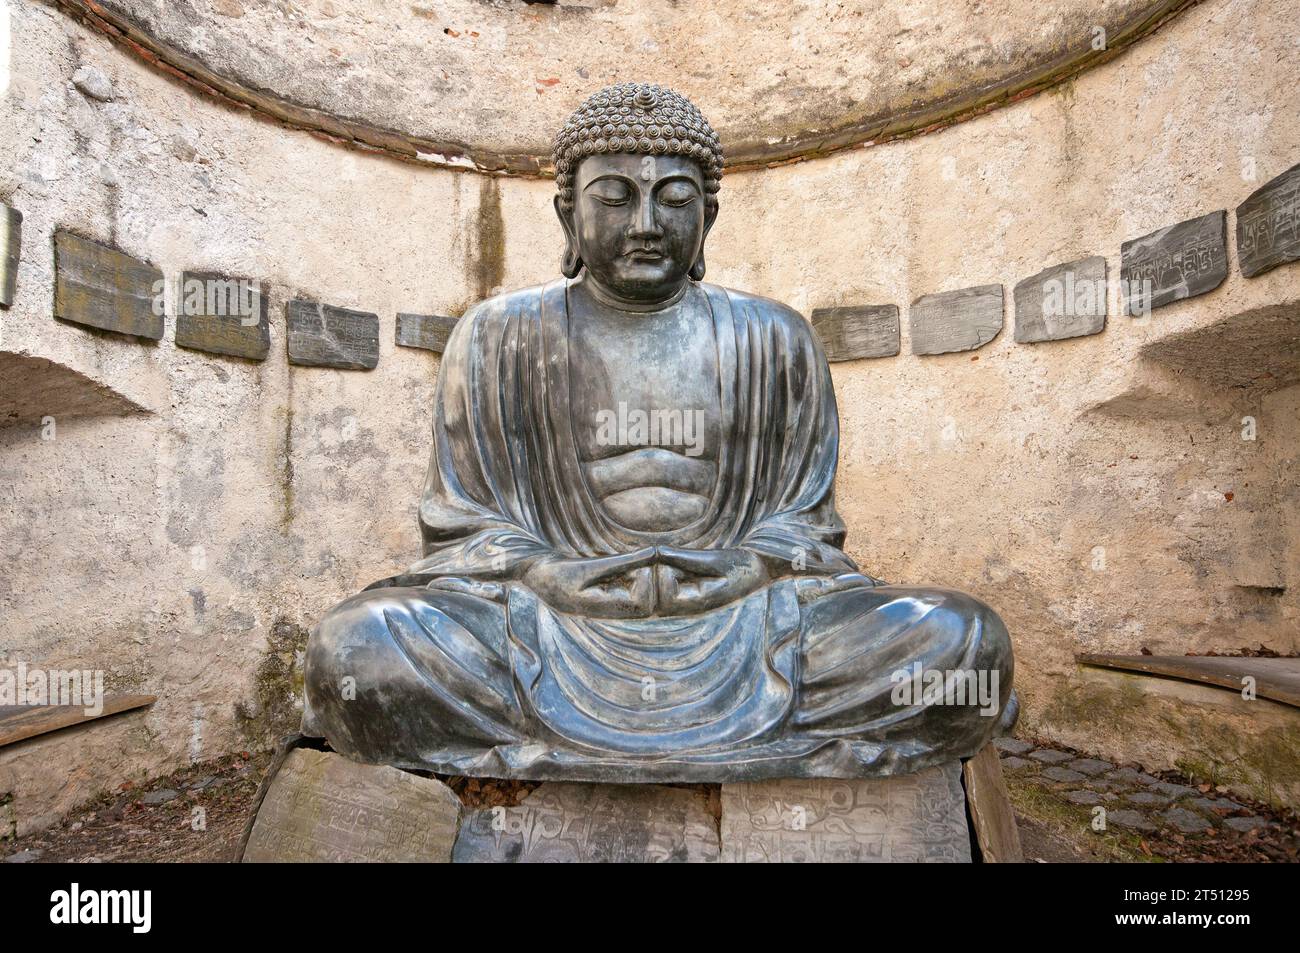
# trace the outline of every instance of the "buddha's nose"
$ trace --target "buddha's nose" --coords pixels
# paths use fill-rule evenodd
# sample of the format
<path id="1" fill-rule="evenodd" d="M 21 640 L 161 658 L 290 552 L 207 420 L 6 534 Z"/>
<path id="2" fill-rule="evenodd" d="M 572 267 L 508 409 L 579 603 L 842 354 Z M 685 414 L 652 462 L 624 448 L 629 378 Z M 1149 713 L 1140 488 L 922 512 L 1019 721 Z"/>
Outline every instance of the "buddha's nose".
<path id="1" fill-rule="evenodd" d="M 662 232 L 657 223 L 653 198 L 650 196 L 646 196 L 639 202 L 638 213 L 627 236 L 633 239 L 645 239 L 658 238 L 662 236 Z"/>

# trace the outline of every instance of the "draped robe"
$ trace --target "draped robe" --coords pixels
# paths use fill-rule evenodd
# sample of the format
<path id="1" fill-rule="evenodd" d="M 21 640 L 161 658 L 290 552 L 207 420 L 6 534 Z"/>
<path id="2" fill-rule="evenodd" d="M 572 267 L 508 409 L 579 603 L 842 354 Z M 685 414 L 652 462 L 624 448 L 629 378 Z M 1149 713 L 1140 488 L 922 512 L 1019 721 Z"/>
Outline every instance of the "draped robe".
<path id="1" fill-rule="evenodd" d="M 626 781 L 727 781 L 766 777 L 855 777 L 907 772 L 974 753 L 1010 717 L 1011 653 L 1004 626 L 988 606 L 958 592 L 887 586 L 862 574 L 842 550 L 846 530 L 833 505 L 839 425 L 831 379 L 820 346 L 803 317 L 778 302 L 702 283 L 687 288 L 707 301 L 716 340 L 721 434 L 716 481 L 703 516 L 668 533 L 632 530 L 613 521 L 591 490 L 579 456 L 571 411 L 567 281 L 559 280 L 484 301 L 458 322 L 445 351 L 436 392 L 433 453 L 418 512 L 425 558 L 333 609 L 308 641 L 305 731 L 362 760 L 469 775 Z M 595 557 L 633 552 L 655 544 L 700 550 L 741 547 L 788 568 L 740 600 L 696 615 L 613 620 L 582 617 L 553 609 L 522 582 L 525 567 L 540 556 Z M 919 662 L 928 670 L 994 672 L 993 701 L 983 709 L 897 703 L 895 673 Z"/>

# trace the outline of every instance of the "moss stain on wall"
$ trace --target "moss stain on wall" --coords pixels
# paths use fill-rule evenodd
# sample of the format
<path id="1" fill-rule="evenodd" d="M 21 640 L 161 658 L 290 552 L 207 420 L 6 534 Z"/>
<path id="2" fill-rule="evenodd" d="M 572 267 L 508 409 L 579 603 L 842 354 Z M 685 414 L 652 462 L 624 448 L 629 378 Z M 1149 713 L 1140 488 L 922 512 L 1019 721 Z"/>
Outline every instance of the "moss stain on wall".
<path id="1" fill-rule="evenodd" d="M 254 698 L 251 704 L 242 700 L 235 703 L 235 718 L 241 734 L 253 750 L 272 748 L 284 735 L 296 732 L 299 726 L 304 685 L 303 660 L 309 632 L 307 628 L 281 615 L 272 625 L 266 650 L 254 676 Z"/>
<path id="2" fill-rule="evenodd" d="M 1100 740 L 1119 733 L 1138 739 L 1157 738 L 1178 754 L 1171 764 L 1196 782 L 1231 786 L 1275 807 L 1294 802 L 1300 779 L 1300 727 L 1268 725 L 1265 730 L 1256 725 L 1250 712 L 1228 715 L 1172 697 L 1153 695 L 1144 687 L 1145 677 L 1108 671 L 1118 687 L 1090 684 L 1070 684 L 1044 701 L 1040 715 L 1031 730 L 1058 737 L 1062 731 Z M 1260 705 L 1271 706 L 1276 703 L 1261 701 Z"/>
<path id="3" fill-rule="evenodd" d="M 494 177 L 481 177 L 479 183 L 479 203 L 475 222 L 477 239 L 466 253 L 466 266 L 478 301 L 488 297 L 503 284 L 505 271 L 505 227 L 498 179 Z"/>

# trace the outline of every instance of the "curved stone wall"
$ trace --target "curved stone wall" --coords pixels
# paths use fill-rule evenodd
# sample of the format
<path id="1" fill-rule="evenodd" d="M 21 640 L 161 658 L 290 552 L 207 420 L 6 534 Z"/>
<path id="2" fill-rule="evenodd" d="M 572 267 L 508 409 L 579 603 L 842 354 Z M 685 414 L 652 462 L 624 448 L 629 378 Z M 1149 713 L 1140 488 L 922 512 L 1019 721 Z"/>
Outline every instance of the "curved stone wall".
<path id="1" fill-rule="evenodd" d="M 547 170 L 551 137 L 584 94 L 629 78 L 665 83 L 706 102 L 734 167 L 784 161 L 914 134 L 1011 101 L 1111 58 L 1197 0 L 972 0 L 899 4 L 792 2 L 757 7 L 735 0 L 701 3 L 570 0 L 533 4 L 517 0 L 439 0 L 407 6 L 320 0 L 275 5 L 236 0 L 205 3 L 134 0 L 56 0 L 61 7 L 147 63 L 269 117 L 349 143 L 410 159 L 521 174 Z"/>
<path id="2" fill-rule="evenodd" d="M 1182 653 L 1263 644 L 1282 652 L 1299 649 L 1300 495 L 1294 463 L 1300 405 L 1300 264 L 1244 277 L 1234 211 L 1251 192 L 1300 161 L 1300 50 L 1290 38 L 1295 0 L 1207 0 L 1109 62 L 1053 90 L 926 136 L 723 178 L 722 213 L 708 243 L 709 280 L 786 300 L 801 310 L 890 303 L 899 307 L 899 354 L 832 365 L 844 432 L 838 493 L 853 555 L 879 577 L 967 589 L 999 608 L 1014 635 L 1027 728 L 1156 766 L 1174 761 L 1274 763 L 1296 740 L 1253 732 L 1249 715 L 1201 704 L 1179 724 L 1126 689 L 1084 679 L 1073 659 L 1081 651 Z M 300 652 L 307 628 L 336 600 L 408 563 L 419 547 L 413 514 L 428 451 L 436 353 L 396 345 L 397 313 L 454 316 L 496 288 L 532 284 L 558 273 L 559 239 L 548 181 L 423 167 L 346 149 L 195 93 L 56 8 L 29 0 L 7 4 L 8 62 L 0 97 L 0 201 L 24 215 L 14 298 L 0 314 L 0 349 L 25 389 L 1 430 L 0 595 L 6 663 L 105 669 L 109 690 L 158 694 L 152 709 L 0 750 L 0 794 L 12 793 L 16 826 L 29 830 L 119 780 L 269 740 L 294 722 Z M 175 306 L 155 342 L 56 320 L 55 232 L 107 244 L 175 279 L 194 271 L 257 280 L 268 302 L 269 353 L 260 361 L 178 347 Z M 1135 319 L 1122 315 L 1114 287 L 1104 331 L 1066 341 L 1016 342 L 1013 286 L 1050 266 L 1101 255 L 1118 278 L 1124 241 L 1226 209 L 1228 276 L 1218 288 Z M 378 315 L 378 363 L 372 371 L 290 365 L 285 307 L 295 298 Z M 932 356 L 913 354 L 912 302 L 926 295 L 992 284 L 1002 288 L 1004 329 L 976 350 Z"/>

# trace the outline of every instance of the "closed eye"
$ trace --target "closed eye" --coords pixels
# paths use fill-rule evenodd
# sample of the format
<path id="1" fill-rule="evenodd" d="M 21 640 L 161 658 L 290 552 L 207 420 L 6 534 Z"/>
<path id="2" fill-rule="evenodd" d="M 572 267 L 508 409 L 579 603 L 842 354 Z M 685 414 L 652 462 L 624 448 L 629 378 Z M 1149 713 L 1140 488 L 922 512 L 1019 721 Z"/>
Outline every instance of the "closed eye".
<path id="1" fill-rule="evenodd" d="M 606 182 L 589 189 L 587 194 L 596 200 L 606 205 L 615 206 L 626 204 L 630 197 L 630 191 L 624 186 L 611 182 Z"/>
<path id="2" fill-rule="evenodd" d="M 670 182 L 659 192 L 659 201 L 663 204 L 670 207 L 681 207 L 691 204 L 697 197 L 697 191 L 685 182 Z"/>

